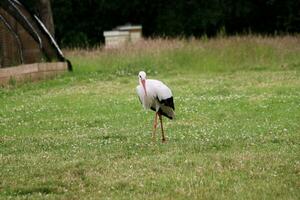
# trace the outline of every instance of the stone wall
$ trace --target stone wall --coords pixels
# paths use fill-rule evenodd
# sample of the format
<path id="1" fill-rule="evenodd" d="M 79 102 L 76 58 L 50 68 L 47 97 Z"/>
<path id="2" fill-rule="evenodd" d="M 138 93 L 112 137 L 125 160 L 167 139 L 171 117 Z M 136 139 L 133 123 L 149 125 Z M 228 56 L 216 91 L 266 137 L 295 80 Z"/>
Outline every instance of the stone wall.
<path id="1" fill-rule="evenodd" d="M 17 83 L 29 81 L 35 81 L 50 78 L 68 71 L 68 66 L 66 62 L 54 62 L 52 63 L 38 63 L 22 65 L 17 66 L 13 67 L 3 68 L 0 69 L 0 85 L 6 85 L 12 83 Z"/>

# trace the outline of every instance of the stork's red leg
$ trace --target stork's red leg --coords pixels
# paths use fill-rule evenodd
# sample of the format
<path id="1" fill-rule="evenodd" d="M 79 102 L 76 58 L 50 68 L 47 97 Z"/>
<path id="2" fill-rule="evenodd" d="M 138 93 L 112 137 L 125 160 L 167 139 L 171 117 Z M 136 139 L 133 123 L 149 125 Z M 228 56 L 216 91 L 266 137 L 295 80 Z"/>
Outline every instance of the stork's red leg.
<path id="1" fill-rule="evenodd" d="M 158 113 L 156 111 L 155 113 L 155 117 L 154 122 L 153 129 L 152 138 L 154 142 L 155 140 L 156 135 L 157 121 L 157 117 Z"/>
<path id="2" fill-rule="evenodd" d="M 159 117 L 161 125 L 162 137 L 162 142 L 164 143 L 166 141 L 164 133 L 162 119 L 162 117 L 159 113 Z"/>

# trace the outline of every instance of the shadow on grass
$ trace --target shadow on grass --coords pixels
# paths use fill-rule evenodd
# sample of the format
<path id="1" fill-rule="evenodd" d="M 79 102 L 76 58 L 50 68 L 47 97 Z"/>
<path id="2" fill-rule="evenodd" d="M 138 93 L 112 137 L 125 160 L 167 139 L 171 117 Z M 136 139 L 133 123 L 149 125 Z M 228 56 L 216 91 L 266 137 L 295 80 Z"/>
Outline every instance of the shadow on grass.
<path id="1" fill-rule="evenodd" d="M 58 191 L 60 190 L 58 188 L 43 186 L 39 186 L 37 187 L 24 187 L 13 189 L 11 189 L 7 190 L 6 195 L 13 196 L 25 196 L 37 194 L 47 195 L 50 194 L 62 194 L 62 191 Z"/>

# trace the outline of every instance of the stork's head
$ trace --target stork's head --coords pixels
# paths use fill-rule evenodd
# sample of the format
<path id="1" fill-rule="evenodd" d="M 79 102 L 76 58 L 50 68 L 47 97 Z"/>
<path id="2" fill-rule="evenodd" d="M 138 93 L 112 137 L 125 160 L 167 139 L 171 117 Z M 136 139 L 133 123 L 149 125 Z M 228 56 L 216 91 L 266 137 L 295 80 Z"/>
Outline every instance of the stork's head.
<path id="1" fill-rule="evenodd" d="M 144 71 L 140 71 L 138 75 L 139 81 L 140 83 L 143 87 L 145 94 L 147 97 L 146 84 L 146 73 Z"/>
<path id="2" fill-rule="evenodd" d="M 144 71 L 140 71 L 138 75 L 140 81 L 141 80 L 146 80 L 146 73 Z"/>

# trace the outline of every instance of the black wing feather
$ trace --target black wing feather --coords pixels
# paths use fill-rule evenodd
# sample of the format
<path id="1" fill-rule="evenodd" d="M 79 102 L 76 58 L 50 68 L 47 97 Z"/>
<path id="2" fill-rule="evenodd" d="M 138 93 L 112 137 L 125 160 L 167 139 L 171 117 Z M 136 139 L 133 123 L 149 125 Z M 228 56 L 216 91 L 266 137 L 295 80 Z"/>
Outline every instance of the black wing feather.
<path id="1" fill-rule="evenodd" d="M 175 109 L 174 102 L 173 97 L 172 97 L 165 99 L 159 100 L 157 96 L 157 100 L 158 100 L 160 104 L 164 105 L 164 106 L 172 108 L 174 111 Z M 173 117 L 168 115 L 167 113 L 162 110 L 162 108 L 159 108 L 158 112 L 159 114 L 164 116 L 170 119 L 173 119 Z M 151 107 L 151 110 L 155 111 L 157 110 L 153 107 Z"/>
<path id="2" fill-rule="evenodd" d="M 173 97 L 170 97 L 170 98 L 159 100 L 158 98 L 159 103 L 160 103 L 166 106 L 171 107 L 175 112 L 174 102 Z"/>

